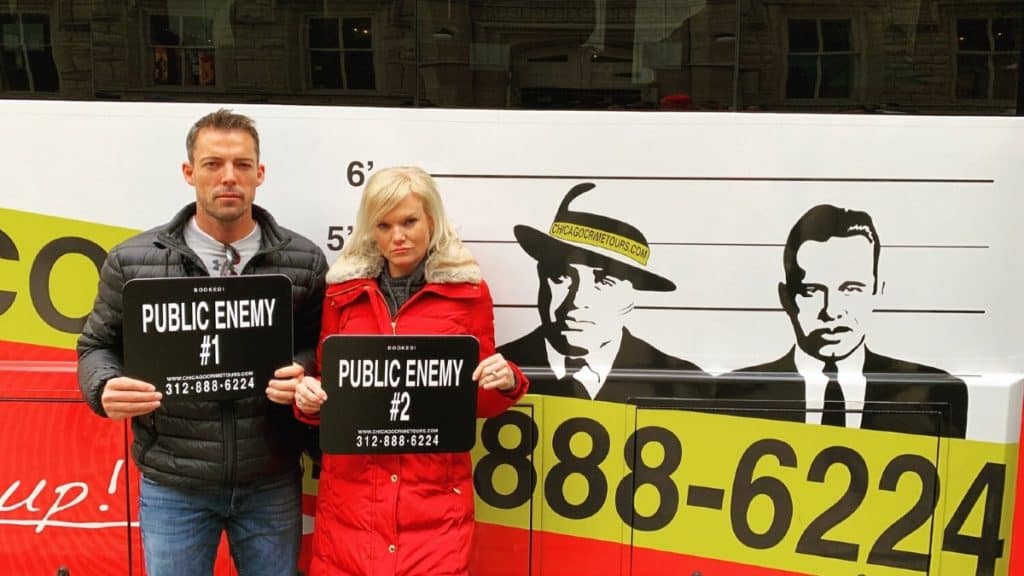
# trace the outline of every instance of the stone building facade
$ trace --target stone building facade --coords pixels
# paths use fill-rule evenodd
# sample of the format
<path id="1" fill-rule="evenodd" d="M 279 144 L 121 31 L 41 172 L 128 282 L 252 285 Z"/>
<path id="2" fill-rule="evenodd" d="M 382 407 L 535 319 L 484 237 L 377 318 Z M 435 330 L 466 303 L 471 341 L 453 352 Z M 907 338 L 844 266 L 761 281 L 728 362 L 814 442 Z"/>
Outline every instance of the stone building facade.
<path id="1" fill-rule="evenodd" d="M 0 4 L 3 55 L 0 61 L 0 97 L 85 100 L 251 102 L 295 104 L 509 108 L 767 110 L 840 112 L 1015 113 L 1019 93 L 1024 3 L 1014 0 L 862 0 L 628 0 L 545 1 L 357 0 L 11 0 Z"/>

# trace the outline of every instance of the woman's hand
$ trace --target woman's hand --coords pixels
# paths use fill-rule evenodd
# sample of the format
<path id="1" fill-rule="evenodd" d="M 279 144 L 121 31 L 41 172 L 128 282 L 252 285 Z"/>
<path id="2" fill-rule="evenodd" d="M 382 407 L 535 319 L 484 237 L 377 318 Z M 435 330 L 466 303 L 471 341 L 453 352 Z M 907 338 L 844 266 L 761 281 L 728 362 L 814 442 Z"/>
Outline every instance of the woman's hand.
<path id="1" fill-rule="evenodd" d="M 499 352 L 482 360 L 472 374 L 472 379 L 478 382 L 479 386 L 485 389 L 497 389 L 504 392 L 510 391 L 516 387 L 515 375 L 508 362 Z"/>
<path id="2" fill-rule="evenodd" d="M 327 399 L 327 394 L 322 388 L 320 381 L 306 375 L 295 389 L 295 402 L 298 409 L 307 415 L 313 415 L 319 413 L 322 405 Z"/>

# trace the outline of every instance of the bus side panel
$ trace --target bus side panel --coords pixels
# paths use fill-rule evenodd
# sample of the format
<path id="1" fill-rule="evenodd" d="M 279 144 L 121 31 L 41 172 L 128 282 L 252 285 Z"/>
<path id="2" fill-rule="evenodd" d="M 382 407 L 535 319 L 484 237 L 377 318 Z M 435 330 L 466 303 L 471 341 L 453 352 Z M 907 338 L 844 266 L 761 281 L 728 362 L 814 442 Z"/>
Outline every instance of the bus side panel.
<path id="1" fill-rule="evenodd" d="M 0 398 L 0 482 L 0 567 L 8 574 L 56 574 L 60 567 L 66 567 L 72 575 L 103 574 L 142 574 L 137 524 L 129 519 L 137 517 L 137 473 L 126 456 L 126 423 L 99 419 L 83 402 L 44 400 L 16 400 Z"/>

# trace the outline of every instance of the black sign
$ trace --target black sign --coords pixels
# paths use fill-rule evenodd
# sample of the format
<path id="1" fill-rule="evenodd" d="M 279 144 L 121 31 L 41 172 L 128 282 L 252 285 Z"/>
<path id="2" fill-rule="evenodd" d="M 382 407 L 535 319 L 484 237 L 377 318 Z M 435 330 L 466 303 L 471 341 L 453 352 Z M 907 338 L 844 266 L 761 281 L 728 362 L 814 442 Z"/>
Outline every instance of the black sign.
<path id="1" fill-rule="evenodd" d="M 225 400 L 264 394 L 268 382 L 277 368 L 291 364 L 293 349 L 291 283 L 285 275 L 141 279 L 129 281 L 124 287 L 124 358 L 126 375 L 152 383 L 163 395 L 163 401 L 188 400 Z"/>
<path id="2" fill-rule="evenodd" d="M 475 442 L 477 384 L 470 379 L 478 363 L 479 344 L 473 336 L 332 336 L 324 341 L 322 385 L 329 398 L 322 407 L 320 440 L 322 451 L 329 453 L 388 453 L 459 452 L 471 450 Z"/>

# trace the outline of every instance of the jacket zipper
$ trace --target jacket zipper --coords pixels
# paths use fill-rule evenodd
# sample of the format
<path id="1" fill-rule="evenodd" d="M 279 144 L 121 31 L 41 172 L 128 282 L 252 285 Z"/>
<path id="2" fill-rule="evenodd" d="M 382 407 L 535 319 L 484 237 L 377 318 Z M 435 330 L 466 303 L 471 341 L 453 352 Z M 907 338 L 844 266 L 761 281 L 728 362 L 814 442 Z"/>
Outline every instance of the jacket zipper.
<path id="1" fill-rule="evenodd" d="M 424 287 L 411 297 L 400 307 L 396 311 L 395 316 L 391 320 L 392 335 L 397 337 L 397 321 L 402 311 L 428 289 L 425 285 Z M 376 291 L 379 297 L 383 300 L 383 295 L 378 287 Z M 385 309 L 387 309 L 387 305 L 385 301 Z"/>
<path id="2" fill-rule="evenodd" d="M 221 402 L 223 441 L 224 481 L 229 484 L 234 482 L 237 476 L 236 447 L 236 424 L 234 416 L 235 410 L 234 402 Z M 168 249 L 179 252 L 184 259 L 188 261 L 207 277 L 211 276 L 205 265 L 195 252 L 183 243 L 179 243 L 176 238 L 168 236 L 168 238 L 161 240 Z M 253 268 L 255 262 L 268 254 L 279 251 L 285 246 L 282 242 L 268 247 L 261 246 L 249 261 L 241 273 L 244 274 Z M 155 443 L 156 429 L 156 420 L 155 415 L 153 419 L 154 440 L 148 447 L 144 447 L 144 452 L 140 453 L 140 461 Z"/>
<path id="3" fill-rule="evenodd" d="M 407 300 L 396 312 L 394 317 L 391 317 L 387 304 L 384 300 L 384 296 L 379 287 L 375 285 L 371 286 L 363 286 L 362 289 L 369 297 L 372 293 L 379 300 L 378 304 L 383 306 L 383 309 L 387 312 L 392 333 L 392 335 L 397 336 L 397 323 L 402 311 L 406 309 L 411 303 L 420 298 L 422 294 L 436 292 L 427 285 Z M 358 287 L 354 287 L 333 295 L 334 296 L 339 296 L 347 293 L 351 290 L 358 290 Z M 332 303 L 331 305 L 337 310 L 338 306 Z"/>
<path id="4" fill-rule="evenodd" d="M 224 473 L 224 479 L 225 483 L 230 484 L 234 482 L 236 475 L 235 448 L 235 432 L 234 403 L 231 401 L 221 402 L 222 410 L 222 418 L 224 438 L 223 439 L 223 453 L 225 470 Z"/>

